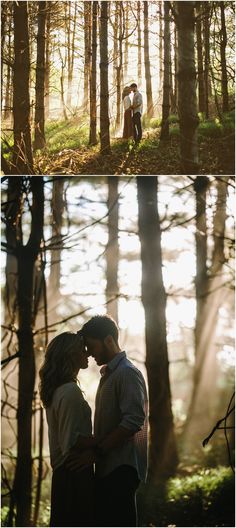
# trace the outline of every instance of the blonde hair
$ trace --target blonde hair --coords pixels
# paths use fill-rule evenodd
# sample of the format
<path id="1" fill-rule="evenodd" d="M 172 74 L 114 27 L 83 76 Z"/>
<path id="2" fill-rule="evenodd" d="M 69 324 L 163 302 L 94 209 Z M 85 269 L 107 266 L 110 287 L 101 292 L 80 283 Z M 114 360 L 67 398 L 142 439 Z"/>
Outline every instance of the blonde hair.
<path id="1" fill-rule="evenodd" d="M 130 88 L 129 86 L 125 86 L 122 93 L 122 99 L 123 101 L 124 97 L 130 94 Z"/>
<path id="2" fill-rule="evenodd" d="M 51 403 L 54 391 L 61 385 L 68 382 L 77 380 L 75 372 L 75 367 L 72 355 L 77 340 L 78 344 L 78 354 L 79 352 L 79 348 L 83 346 L 83 339 L 80 333 L 77 334 L 70 332 L 64 332 L 53 339 L 48 345 L 46 351 L 44 362 L 39 372 L 40 380 L 39 390 L 42 403 L 44 407 L 48 407 Z"/>

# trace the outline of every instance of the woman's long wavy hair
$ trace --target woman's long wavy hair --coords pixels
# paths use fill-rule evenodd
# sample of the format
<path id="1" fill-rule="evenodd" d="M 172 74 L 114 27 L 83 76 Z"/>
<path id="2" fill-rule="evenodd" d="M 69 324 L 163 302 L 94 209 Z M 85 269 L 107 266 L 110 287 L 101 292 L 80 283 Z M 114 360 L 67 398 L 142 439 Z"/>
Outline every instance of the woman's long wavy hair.
<path id="1" fill-rule="evenodd" d="M 125 86 L 122 93 L 122 99 L 123 101 L 124 97 L 130 94 L 130 88 L 129 86 Z"/>
<path id="2" fill-rule="evenodd" d="M 71 332 L 64 332 L 53 339 L 48 345 L 46 351 L 44 362 L 39 372 L 40 379 L 40 383 L 39 387 L 40 397 L 44 407 L 50 406 L 55 389 L 65 383 L 72 381 L 77 381 L 77 374 L 73 357 L 74 347 L 77 341 L 78 347 L 78 354 L 79 352 L 79 348 L 83 346 L 83 339 L 80 333 L 75 334 Z"/>

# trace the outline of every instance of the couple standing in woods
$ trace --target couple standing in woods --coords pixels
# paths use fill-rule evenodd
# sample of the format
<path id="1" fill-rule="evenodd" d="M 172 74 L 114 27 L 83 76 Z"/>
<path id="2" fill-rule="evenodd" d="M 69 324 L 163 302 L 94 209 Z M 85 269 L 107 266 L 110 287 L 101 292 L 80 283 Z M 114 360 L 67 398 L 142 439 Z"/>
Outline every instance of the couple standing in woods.
<path id="1" fill-rule="evenodd" d="M 132 137 L 134 138 L 135 143 L 139 143 L 142 138 L 142 127 L 141 120 L 143 105 L 142 94 L 138 90 L 137 83 L 132 83 L 131 85 L 124 88 L 122 96 L 124 109 L 124 118 L 123 139 L 128 139 Z M 133 91 L 133 100 L 131 101 L 130 95 Z"/>
<path id="2" fill-rule="evenodd" d="M 55 337 L 48 345 L 44 362 L 40 370 L 40 396 L 46 411 L 48 425 L 50 456 L 53 471 L 51 497 L 51 517 L 50 526 L 137 526 L 135 494 L 140 482 L 146 480 L 147 458 L 147 392 L 144 379 L 141 373 L 128 359 L 125 352 L 120 349 L 118 338 L 118 327 L 111 317 L 98 315 L 89 320 L 78 333 L 65 332 Z M 91 410 L 77 382 L 78 370 L 88 368 L 88 356 L 92 356 L 101 368 L 101 377 L 96 396 L 94 427 L 94 434 L 92 434 Z"/>

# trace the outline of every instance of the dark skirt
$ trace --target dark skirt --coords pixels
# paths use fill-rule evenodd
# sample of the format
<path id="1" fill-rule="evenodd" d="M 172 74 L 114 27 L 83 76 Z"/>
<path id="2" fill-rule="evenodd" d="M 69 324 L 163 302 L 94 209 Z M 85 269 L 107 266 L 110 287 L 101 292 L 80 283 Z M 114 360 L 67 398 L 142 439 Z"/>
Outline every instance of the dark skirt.
<path id="1" fill-rule="evenodd" d="M 132 115 L 132 111 L 133 110 L 129 109 L 125 111 L 124 116 L 124 120 L 123 137 L 124 139 L 128 139 L 132 137 L 133 137 L 133 124 Z"/>
<path id="2" fill-rule="evenodd" d="M 69 470 L 63 464 L 53 472 L 52 480 L 51 499 L 51 512 L 50 527 L 80 527 L 95 526 L 94 515 L 94 472 L 92 466 L 81 471 L 77 472 Z"/>

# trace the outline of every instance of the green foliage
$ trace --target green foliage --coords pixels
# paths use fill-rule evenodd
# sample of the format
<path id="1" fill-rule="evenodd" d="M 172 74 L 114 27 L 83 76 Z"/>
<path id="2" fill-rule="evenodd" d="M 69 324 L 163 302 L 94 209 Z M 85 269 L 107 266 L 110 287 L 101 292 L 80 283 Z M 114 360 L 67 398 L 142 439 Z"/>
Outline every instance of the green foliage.
<path id="1" fill-rule="evenodd" d="M 53 121 L 49 122 L 46 126 L 45 132 L 46 138 L 46 143 L 48 152 L 53 154 L 65 149 L 75 149 L 84 146 L 88 145 L 89 130 L 87 124 L 80 122 L 79 123 L 77 119 L 72 121 Z"/>
<path id="2" fill-rule="evenodd" d="M 150 117 L 148 117 L 148 116 L 145 112 L 142 116 L 142 127 L 145 128 L 149 128 L 150 126 Z"/>
<path id="3" fill-rule="evenodd" d="M 220 123 L 218 119 L 214 119 L 216 120 L 208 120 L 201 122 L 200 122 L 198 130 L 199 136 L 202 137 L 218 138 L 222 136 L 223 128 L 222 124 Z"/>
<path id="4" fill-rule="evenodd" d="M 169 131 L 170 137 L 179 137 L 180 133 L 180 129 L 178 124 L 174 124 L 174 125 L 170 127 Z"/>
<path id="5" fill-rule="evenodd" d="M 161 123 L 161 119 L 159 118 L 151 118 L 150 121 L 149 126 L 150 124 L 150 128 L 155 129 L 160 127 Z"/>
<path id="6" fill-rule="evenodd" d="M 168 120 L 170 124 L 175 124 L 179 123 L 179 119 L 178 115 L 172 114 L 170 114 Z"/>
<path id="7" fill-rule="evenodd" d="M 223 114 L 222 119 L 222 123 L 223 127 L 224 135 L 227 135 L 234 134 L 235 128 L 235 111 L 233 110 L 229 112 Z"/>
<path id="8" fill-rule="evenodd" d="M 234 526 L 234 476 L 231 468 L 221 467 L 214 469 L 204 469 L 190 476 L 173 478 L 168 481 L 157 486 L 150 485 L 142 488 L 140 492 L 139 501 L 140 515 L 144 516 L 142 525 L 167 526 L 167 525 L 186 526 Z"/>
<path id="9" fill-rule="evenodd" d="M 13 133 L 8 134 L 4 133 L 2 139 L 1 145 L 2 153 L 7 161 L 11 158 L 11 148 L 12 148 L 14 144 L 14 140 Z"/>

